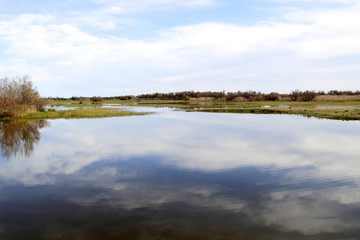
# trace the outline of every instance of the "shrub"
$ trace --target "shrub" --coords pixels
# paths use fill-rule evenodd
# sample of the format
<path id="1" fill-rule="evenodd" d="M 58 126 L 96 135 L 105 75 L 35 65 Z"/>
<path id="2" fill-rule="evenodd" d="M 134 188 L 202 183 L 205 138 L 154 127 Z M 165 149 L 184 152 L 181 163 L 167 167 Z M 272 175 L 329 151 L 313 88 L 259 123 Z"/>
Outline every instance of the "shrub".
<path id="1" fill-rule="evenodd" d="M 318 95 L 314 92 L 316 91 L 305 91 L 303 92 L 301 97 L 302 101 L 311 101 Z"/>
<path id="2" fill-rule="evenodd" d="M 0 115 L 5 116 L 12 117 L 24 115 L 31 112 L 44 111 L 44 107 L 46 104 L 46 100 L 42 99 L 36 89 L 33 85 L 31 81 L 29 76 L 24 76 L 22 77 L 14 77 L 11 79 L 7 78 L 0 79 Z"/>
<path id="3" fill-rule="evenodd" d="M 270 101 L 275 101 L 279 100 L 280 95 L 279 94 L 275 92 L 271 92 L 270 94 L 267 94 L 263 97 L 265 97 L 265 100 Z"/>
<path id="4" fill-rule="evenodd" d="M 130 95 L 126 96 L 122 96 L 118 97 L 118 99 L 123 100 L 130 100 L 134 99 L 134 96 Z"/>
<path id="5" fill-rule="evenodd" d="M 308 91 L 308 90 L 303 92 L 298 90 L 294 90 L 290 95 L 291 100 L 294 101 L 299 101 L 297 100 L 304 101 L 310 101 L 314 100 L 317 95 L 318 94 L 314 91 Z"/>
<path id="6" fill-rule="evenodd" d="M 72 96 L 70 99 L 74 101 L 79 101 L 79 97 Z"/>
<path id="7" fill-rule="evenodd" d="M 302 92 L 298 90 L 294 90 L 290 95 L 290 97 L 292 101 L 296 101 L 299 100 L 300 96 L 301 96 Z"/>
<path id="8" fill-rule="evenodd" d="M 235 100 L 236 96 L 237 97 L 236 93 L 228 93 L 225 98 L 227 102 L 228 101 L 232 101 Z"/>
<path id="9" fill-rule="evenodd" d="M 93 96 L 95 97 L 91 97 L 90 100 L 91 100 L 93 104 L 99 103 L 104 99 L 101 97 Z"/>
<path id="10" fill-rule="evenodd" d="M 184 99 L 186 101 L 188 101 L 192 98 L 189 96 L 185 96 Z"/>

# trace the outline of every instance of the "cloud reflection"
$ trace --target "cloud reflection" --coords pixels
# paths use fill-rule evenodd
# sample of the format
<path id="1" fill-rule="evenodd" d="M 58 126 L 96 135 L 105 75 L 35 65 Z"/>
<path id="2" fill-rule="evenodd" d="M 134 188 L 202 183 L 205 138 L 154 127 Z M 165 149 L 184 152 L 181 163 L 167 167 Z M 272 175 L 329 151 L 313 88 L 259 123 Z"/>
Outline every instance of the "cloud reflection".
<path id="1" fill-rule="evenodd" d="M 288 237 L 295 232 L 303 237 L 311 235 L 352 233 L 358 231 L 360 196 L 360 165 L 358 158 L 360 151 L 357 147 L 360 142 L 359 123 L 310 119 L 292 116 L 189 113 L 166 111 L 159 115 L 136 117 L 101 119 L 63 120 L 52 121 L 52 127 L 43 131 L 41 140 L 31 156 L 13 161 L 1 163 L 0 178 L 3 186 L 13 186 L 11 182 L 16 181 L 22 188 L 43 186 L 45 196 L 51 195 L 54 187 L 58 189 L 57 196 L 66 202 L 85 208 L 111 208 L 124 215 L 144 209 L 144 218 L 147 211 L 157 214 L 164 210 L 165 214 L 158 219 L 170 223 L 169 218 L 179 206 L 184 213 L 196 212 L 203 216 L 220 218 L 221 214 L 230 214 L 232 223 L 250 224 L 249 229 L 259 227 L 264 231 L 289 233 Z M 1 190 L 2 196 L 6 196 L 6 190 Z M 193 220 L 185 218 L 189 222 L 196 224 Z"/>

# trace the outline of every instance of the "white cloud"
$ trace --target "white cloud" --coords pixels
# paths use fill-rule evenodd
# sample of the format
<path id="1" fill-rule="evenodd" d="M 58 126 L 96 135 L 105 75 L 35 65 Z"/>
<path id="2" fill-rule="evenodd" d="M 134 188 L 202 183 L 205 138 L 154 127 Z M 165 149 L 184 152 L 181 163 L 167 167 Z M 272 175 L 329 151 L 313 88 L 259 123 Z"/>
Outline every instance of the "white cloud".
<path id="1" fill-rule="evenodd" d="M 82 11 L 74 12 L 68 21 L 75 21 L 78 26 L 86 25 L 88 27 L 96 27 L 105 30 L 112 30 L 120 28 L 124 26 L 133 26 L 137 23 L 136 14 L 147 12 L 157 12 L 182 9 L 206 7 L 215 5 L 214 0 L 187 0 L 183 1 L 163 0 L 138 0 L 132 1 L 94 0 L 93 2 L 99 4 L 99 7 L 85 13 Z"/>
<path id="2" fill-rule="evenodd" d="M 104 0 L 100 1 L 94 0 L 93 2 L 104 5 L 116 6 L 129 11 L 136 11 L 148 9 L 158 9 L 169 8 L 184 7 L 188 7 L 207 6 L 215 4 L 216 3 L 212 0 L 184 0 L 180 1 L 174 0 L 134 0 L 132 1 L 120 0 L 113 1 L 115 0 Z"/>
<path id="3" fill-rule="evenodd" d="M 295 3 L 299 2 L 306 3 L 342 3 L 346 4 L 357 3 L 359 2 L 356 0 L 263 0 L 266 1 L 271 2 L 288 3 Z"/>
<path id="4" fill-rule="evenodd" d="M 0 38 L 8 55 L 1 62 L 4 69 L 0 74 L 16 73 L 15 69 L 27 69 L 36 83 L 45 77 L 54 81 L 48 85 L 39 85 L 39 89 L 45 89 L 44 95 L 109 95 L 136 94 L 155 91 L 204 90 L 226 90 L 231 91 L 253 89 L 264 91 L 290 91 L 297 88 L 323 89 L 327 90 L 344 87 L 354 89 L 358 86 L 356 81 L 359 71 L 355 62 L 345 63 L 337 62 L 336 58 L 354 57 L 360 55 L 360 23 L 359 6 L 328 10 L 298 11 L 285 15 L 286 22 L 276 21 L 246 26 L 221 23 L 203 23 L 164 29 L 155 37 L 135 40 L 117 36 L 97 36 L 83 30 L 81 21 L 96 24 L 98 16 L 87 16 L 71 24 L 60 24 L 50 15 L 22 15 L 0 22 Z M 179 3 L 166 0 L 162 1 L 139 1 L 145 6 L 178 4 L 185 5 L 207 5 L 210 1 L 187 1 Z M 112 5 L 100 11 L 118 14 L 125 11 L 121 1 L 118 5 Z M 115 19 L 109 18 L 97 23 L 103 29 L 114 29 L 116 24 Z M 332 69 L 328 73 L 322 69 Z M 81 91 L 77 86 L 85 86 Z M 107 1 L 101 4 L 111 4 Z"/>

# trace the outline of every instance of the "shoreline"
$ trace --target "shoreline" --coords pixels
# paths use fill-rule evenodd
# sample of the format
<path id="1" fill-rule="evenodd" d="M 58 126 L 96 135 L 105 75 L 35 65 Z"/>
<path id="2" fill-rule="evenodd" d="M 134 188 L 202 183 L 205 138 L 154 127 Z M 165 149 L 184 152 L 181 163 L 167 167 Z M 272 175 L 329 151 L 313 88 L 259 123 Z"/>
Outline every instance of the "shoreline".
<path id="1" fill-rule="evenodd" d="M 36 120 L 57 119 L 69 119 L 92 118 L 100 118 L 113 117 L 130 116 L 143 115 L 152 114 L 149 112 L 142 112 L 124 111 L 94 108 L 95 109 L 78 109 L 68 110 L 50 111 L 31 113 L 23 116 L 17 117 L 5 117 L 0 119 L 1 121 L 12 120 Z"/>

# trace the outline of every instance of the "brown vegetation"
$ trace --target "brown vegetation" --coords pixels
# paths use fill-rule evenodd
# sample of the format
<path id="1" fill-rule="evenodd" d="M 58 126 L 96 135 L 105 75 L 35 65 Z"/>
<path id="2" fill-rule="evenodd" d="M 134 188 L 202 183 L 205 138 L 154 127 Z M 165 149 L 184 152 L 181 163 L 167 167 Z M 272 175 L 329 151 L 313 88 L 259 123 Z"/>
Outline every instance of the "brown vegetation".
<path id="1" fill-rule="evenodd" d="M 91 97 L 90 99 L 92 102 L 94 104 L 102 102 L 103 98 L 98 96 L 93 96 L 95 97 Z"/>
<path id="2" fill-rule="evenodd" d="M 0 117 L 13 117 L 25 115 L 31 112 L 43 111 L 46 104 L 46 101 L 40 97 L 39 93 L 33 85 L 28 76 L 21 77 L 14 77 L 11 79 L 7 78 L 0 79 Z"/>
<path id="3" fill-rule="evenodd" d="M 360 101 L 360 95 L 319 95 L 321 96 L 316 96 L 314 100 L 317 101 L 335 101 L 339 102 L 350 101 Z"/>
<path id="4" fill-rule="evenodd" d="M 253 91 L 247 91 L 227 92 L 223 91 L 219 92 L 199 92 L 189 91 L 165 93 L 142 94 L 137 96 L 130 95 L 107 97 L 71 97 L 70 100 L 78 101 L 81 103 L 85 100 L 89 100 L 95 103 L 99 103 L 105 100 L 135 100 L 139 101 L 144 100 L 171 100 L 194 101 L 216 101 L 220 100 L 238 102 L 270 101 L 314 101 L 312 100 L 321 101 L 360 101 L 360 91 L 344 91 L 332 90 L 326 93 L 322 91 L 317 92 L 308 90 L 305 91 L 295 90 L 290 93 L 286 94 L 274 92 L 269 93 L 265 93 Z M 50 99 L 55 101 L 68 100 L 70 99 L 57 97 Z"/>
<path id="5" fill-rule="evenodd" d="M 143 94 L 136 97 L 139 100 L 171 100 L 200 101 L 209 100 L 207 101 L 217 100 L 221 100 L 241 102 L 262 101 L 305 101 L 322 100 L 341 101 L 340 99 L 344 99 L 343 101 L 360 100 L 360 91 L 351 92 L 353 91 L 342 91 L 332 90 L 327 93 L 321 91 L 317 92 L 308 90 L 304 91 L 295 90 L 288 94 L 281 94 L 276 92 L 272 92 L 268 94 L 263 93 L 254 91 L 247 91 L 229 92 L 225 93 L 225 91 L 219 92 L 198 92 L 190 91 L 171 93 L 165 93 Z"/>

